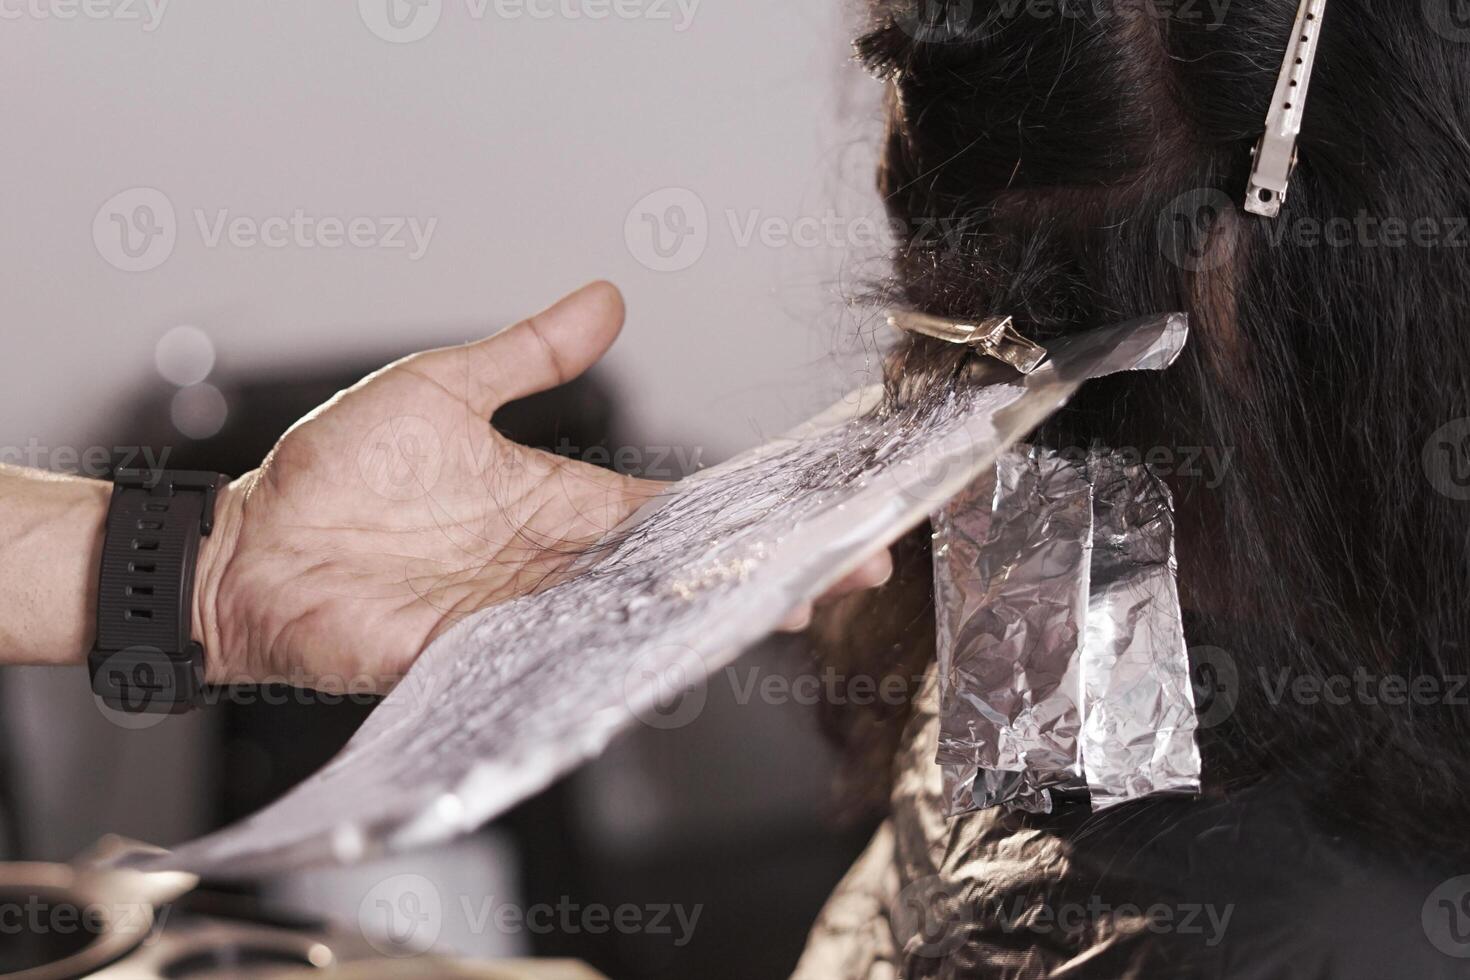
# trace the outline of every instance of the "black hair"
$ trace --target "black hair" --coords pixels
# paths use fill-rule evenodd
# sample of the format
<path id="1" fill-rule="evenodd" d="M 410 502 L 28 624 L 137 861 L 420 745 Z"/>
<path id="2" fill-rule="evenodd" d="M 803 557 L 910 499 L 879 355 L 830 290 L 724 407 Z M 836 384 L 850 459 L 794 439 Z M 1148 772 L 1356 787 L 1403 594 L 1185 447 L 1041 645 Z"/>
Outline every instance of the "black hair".
<path id="1" fill-rule="evenodd" d="M 1037 340 L 1158 311 L 1189 312 L 1193 334 L 1182 361 L 1161 376 L 1129 375 L 1093 384 L 1036 439 L 1059 447 L 1100 443 L 1154 453 L 1177 495 L 1181 583 L 1187 602 L 1201 612 L 1187 632 L 1212 678 L 1231 673 L 1229 721 L 1206 734 L 1206 779 L 1216 792 L 1271 772 L 1301 782 L 1304 795 L 1376 839 L 1465 849 L 1461 828 L 1470 811 L 1470 477 L 1470 316 L 1464 308 L 1470 287 L 1470 24 L 1452 20 L 1453 0 L 1330 0 L 1291 188 L 1278 219 L 1243 211 L 1248 174 L 1296 16 L 1298 0 L 876 0 L 858 55 L 890 88 L 880 189 L 898 226 L 958 229 L 952 235 L 903 241 L 881 299 L 941 316 L 1008 315 Z M 888 599 L 829 624 L 824 656 L 906 670 L 933 654 L 926 540 L 909 539 Z M 889 364 L 893 390 L 962 384 L 963 351 L 920 337 L 906 342 Z M 890 751 L 897 719 L 836 719 L 871 777 L 873 754 Z M 1185 464 L 1210 450 L 1223 468 L 1201 476 Z"/>

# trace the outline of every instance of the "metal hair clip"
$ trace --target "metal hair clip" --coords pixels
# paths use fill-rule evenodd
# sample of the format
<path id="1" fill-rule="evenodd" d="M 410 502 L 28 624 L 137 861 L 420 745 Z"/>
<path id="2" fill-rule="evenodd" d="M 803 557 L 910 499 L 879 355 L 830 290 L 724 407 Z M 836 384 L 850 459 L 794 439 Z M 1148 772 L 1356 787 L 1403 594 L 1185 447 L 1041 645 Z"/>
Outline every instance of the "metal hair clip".
<path id="1" fill-rule="evenodd" d="M 1297 162 L 1297 140 L 1300 133 L 1327 0 L 1301 0 L 1291 41 L 1288 47 L 1267 118 L 1266 129 L 1253 151 L 1253 167 L 1248 186 L 1245 208 L 1248 212 L 1268 217 L 1278 216 Z"/>
<path id="2" fill-rule="evenodd" d="M 1013 328 L 1013 318 L 1009 316 L 987 318 L 975 324 L 966 324 L 914 311 L 892 311 L 888 318 L 889 325 L 897 329 L 926 336 L 951 343 L 967 345 L 984 355 L 1006 363 L 1022 374 L 1031 374 L 1047 359 L 1046 349 L 1022 336 Z"/>

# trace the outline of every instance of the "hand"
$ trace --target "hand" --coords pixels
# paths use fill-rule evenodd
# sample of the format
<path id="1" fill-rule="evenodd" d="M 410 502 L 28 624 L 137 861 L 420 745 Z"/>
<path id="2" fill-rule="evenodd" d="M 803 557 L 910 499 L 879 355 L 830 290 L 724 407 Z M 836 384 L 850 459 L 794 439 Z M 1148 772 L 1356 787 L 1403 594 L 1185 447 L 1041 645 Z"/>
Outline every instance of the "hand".
<path id="1" fill-rule="evenodd" d="M 196 636 L 203 637 L 212 683 L 273 678 L 329 690 L 390 687 L 432 639 L 467 612 L 532 591 L 636 509 L 662 486 L 510 443 L 487 422 L 503 403 L 567 382 L 593 364 L 615 340 L 624 318 L 620 295 L 608 284 L 593 284 L 487 340 L 406 357 L 340 394 L 289 429 L 259 469 L 236 480 L 217 503 L 216 529 L 204 546 L 196 592 Z"/>
<path id="2" fill-rule="evenodd" d="M 219 498 L 215 532 L 204 542 L 195 594 L 195 635 L 205 643 L 210 683 L 276 680 L 327 690 L 386 690 L 401 676 L 430 641 L 468 612 L 535 591 L 664 487 L 509 442 L 487 423 L 493 411 L 509 401 L 567 382 L 598 361 L 623 326 L 623 301 L 614 286 L 594 282 L 537 315 L 479 342 L 413 355 L 377 372 L 307 416 L 286 433 L 259 469 L 236 480 Z M 887 577 L 887 550 L 833 592 L 872 585 Z M 810 617 L 810 608 L 797 611 L 790 625 L 800 629 Z"/>
<path id="3" fill-rule="evenodd" d="M 892 553 L 885 548 L 870 556 L 857 568 L 821 597 L 820 602 L 828 602 L 851 593 L 877 588 L 885 584 L 893 573 Z M 783 632 L 803 632 L 810 626 L 814 613 L 814 604 L 809 602 L 801 605 L 789 615 L 780 628 Z"/>

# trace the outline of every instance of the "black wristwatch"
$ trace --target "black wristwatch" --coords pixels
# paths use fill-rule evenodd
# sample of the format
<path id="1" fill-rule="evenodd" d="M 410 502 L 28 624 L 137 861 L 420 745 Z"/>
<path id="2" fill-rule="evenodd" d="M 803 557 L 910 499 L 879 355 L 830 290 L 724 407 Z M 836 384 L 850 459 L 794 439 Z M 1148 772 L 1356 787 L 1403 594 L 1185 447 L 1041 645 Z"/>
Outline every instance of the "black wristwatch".
<path id="1" fill-rule="evenodd" d="M 107 520 L 100 571 L 95 645 L 88 658 L 93 693 L 108 707 L 127 712 L 179 713 L 200 705 L 204 693 L 204 649 L 191 635 L 192 605 L 197 561 L 202 539 L 211 533 L 217 494 L 226 477 L 206 472 L 117 470 Z"/>

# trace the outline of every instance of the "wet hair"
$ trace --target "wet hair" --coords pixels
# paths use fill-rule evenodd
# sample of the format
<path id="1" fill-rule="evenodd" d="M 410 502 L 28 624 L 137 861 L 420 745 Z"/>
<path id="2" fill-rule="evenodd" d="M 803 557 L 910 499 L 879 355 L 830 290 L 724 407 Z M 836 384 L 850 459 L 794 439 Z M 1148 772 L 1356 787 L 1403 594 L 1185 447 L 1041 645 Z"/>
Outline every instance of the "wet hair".
<path id="1" fill-rule="evenodd" d="M 1203 739 L 1210 792 L 1224 792 L 1272 773 L 1296 782 L 1321 811 L 1377 840 L 1465 849 L 1462 825 L 1470 809 L 1470 437 L 1470 232 L 1470 27 L 1450 20 L 1451 1 L 1331 0 L 1289 196 L 1275 221 L 1242 211 L 1250 165 L 1297 12 L 1298 0 L 1048 0 L 877 0 L 856 51 L 889 88 L 880 189 L 897 227 L 915 231 L 900 244 L 880 300 L 957 318 L 1010 313 L 1024 334 L 1045 339 L 1151 312 L 1183 310 L 1192 316 L 1192 338 L 1182 361 L 1158 378 L 1138 373 L 1094 383 L 1034 440 L 1061 448 L 1098 444 L 1135 449 L 1167 475 L 1177 498 L 1180 573 L 1195 669 L 1229 705 Z M 854 599 L 821 626 L 820 656 L 851 670 L 913 675 L 934 655 L 927 538 L 918 533 L 899 550 L 898 573 L 880 602 Z M 879 800 L 903 711 L 832 712 L 829 721 L 848 747 L 857 785 Z M 917 337 L 893 354 L 888 378 L 896 395 L 963 383 L 963 350 Z"/>

